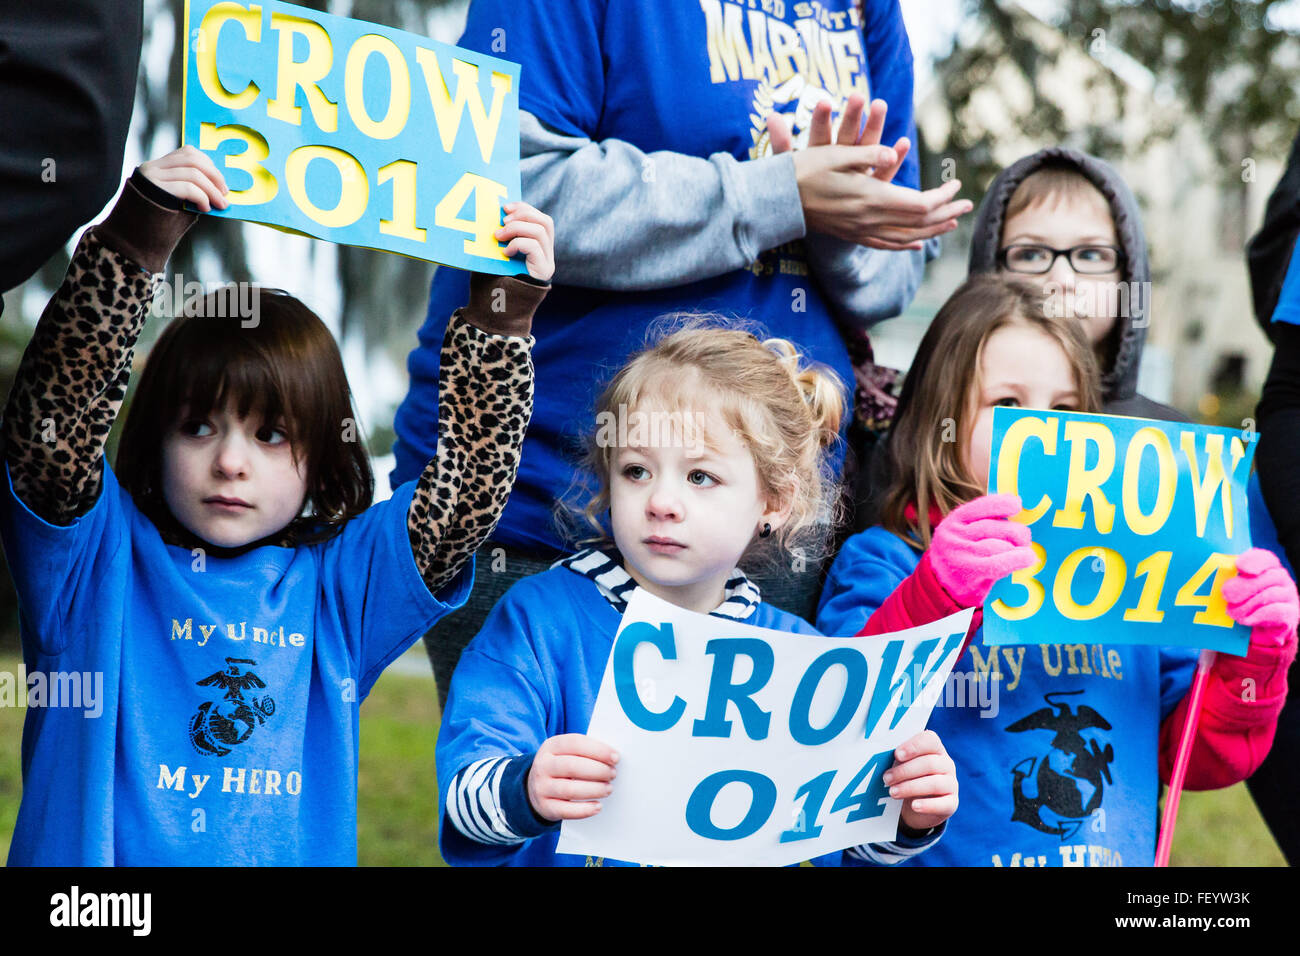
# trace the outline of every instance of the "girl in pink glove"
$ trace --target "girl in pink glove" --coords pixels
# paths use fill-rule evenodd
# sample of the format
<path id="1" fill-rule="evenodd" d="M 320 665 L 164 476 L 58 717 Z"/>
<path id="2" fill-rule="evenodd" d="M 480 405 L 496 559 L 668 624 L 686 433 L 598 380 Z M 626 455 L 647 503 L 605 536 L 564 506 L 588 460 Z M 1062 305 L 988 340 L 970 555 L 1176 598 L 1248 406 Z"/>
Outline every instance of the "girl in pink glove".
<path id="1" fill-rule="evenodd" d="M 962 812 L 950 819 L 944 841 L 912 862 L 918 865 L 1150 865 L 1154 855 L 1160 782 L 1167 781 L 1182 728 L 1197 652 L 1191 648 L 1118 645 L 1094 644 L 984 647 L 977 634 L 983 622 L 977 609 L 969 643 L 929 724 L 944 740 L 962 778 Z M 846 541 L 825 584 L 817 621 L 822 633 L 869 635 L 899 630 L 982 604 L 995 581 L 1033 562 L 1029 528 L 1010 519 L 1022 509 L 1016 495 L 986 495 L 994 406 L 1004 405 L 1092 412 L 1100 407 L 1096 359 L 1076 321 L 1046 316 L 1040 291 L 991 275 L 965 282 L 940 310 L 921 344 L 903 390 L 889 445 L 890 473 L 882 503 L 882 523 Z M 1233 619 L 1253 628 L 1247 657 L 1219 655 L 1208 685 L 1185 784 L 1194 790 L 1226 786 L 1247 777 L 1267 754 L 1286 689 L 1286 670 L 1295 655 L 1299 604 L 1291 578 L 1271 553 L 1256 548 L 1241 555 L 1223 594 Z"/>

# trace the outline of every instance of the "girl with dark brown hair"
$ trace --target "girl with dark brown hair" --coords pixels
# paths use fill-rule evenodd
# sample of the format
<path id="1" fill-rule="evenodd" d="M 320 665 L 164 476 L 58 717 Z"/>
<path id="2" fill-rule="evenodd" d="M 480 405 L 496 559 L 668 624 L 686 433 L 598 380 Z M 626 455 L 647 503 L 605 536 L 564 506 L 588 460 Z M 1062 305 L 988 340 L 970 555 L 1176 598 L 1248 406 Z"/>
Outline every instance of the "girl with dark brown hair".
<path id="1" fill-rule="evenodd" d="M 95 689 L 94 708 L 32 707 L 27 712 L 23 752 L 24 790 L 8 862 L 46 865 L 355 864 L 358 708 L 381 671 L 446 612 L 464 603 L 473 580 L 473 552 L 492 530 L 509 493 L 532 403 L 531 319 L 553 272 L 551 221 L 531 207 L 516 203 L 497 237 L 526 259 L 526 278 L 474 276 L 469 303 L 451 317 L 443 348 L 438 450 L 421 475 L 378 505 L 338 349 L 322 321 L 292 295 L 256 290 L 251 313 L 232 288 L 206 298 L 166 328 L 148 359 L 119 445 L 116 474 L 103 457 L 105 441 L 124 397 L 134 349 L 151 299 L 152 279 L 196 217 L 182 205 L 226 207 L 224 179 L 208 157 L 188 146 L 138 168 L 108 219 L 83 234 L 65 281 L 44 312 L 9 396 L 3 424 L 5 462 L 0 529 L 20 598 L 24 658 L 29 672 L 86 675 Z"/>

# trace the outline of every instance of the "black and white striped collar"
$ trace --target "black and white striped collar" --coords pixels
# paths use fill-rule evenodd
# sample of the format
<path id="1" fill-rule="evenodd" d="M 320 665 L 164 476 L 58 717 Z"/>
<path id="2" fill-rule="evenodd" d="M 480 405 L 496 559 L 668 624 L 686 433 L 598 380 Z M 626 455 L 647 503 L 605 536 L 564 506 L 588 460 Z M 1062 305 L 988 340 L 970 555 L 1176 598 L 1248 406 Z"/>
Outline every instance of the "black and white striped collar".
<path id="1" fill-rule="evenodd" d="M 616 550 L 602 551 L 594 549 L 587 549 L 556 562 L 552 567 L 564 567 L 593 581 L 610 604 L 621 613 L 626 609 L 627 600 L 638 585 L 623 567 L 621 556 Z M 761 600 L 760 589 L 737 567 L 724 585 L 724 600 L 709 614 L 743 621 L 751 616 Z"/>

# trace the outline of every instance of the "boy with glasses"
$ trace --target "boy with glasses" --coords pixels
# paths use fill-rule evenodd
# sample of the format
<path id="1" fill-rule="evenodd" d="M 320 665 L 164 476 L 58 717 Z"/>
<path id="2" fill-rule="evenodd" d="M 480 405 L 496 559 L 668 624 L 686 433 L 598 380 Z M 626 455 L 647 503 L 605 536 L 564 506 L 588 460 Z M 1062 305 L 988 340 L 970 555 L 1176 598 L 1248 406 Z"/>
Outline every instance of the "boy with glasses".
<path id="1" fill-rule="evenodd" d="M 1139 208 L 1128 187 L 1111 166 L 1085 153 L 1054 146 L 1024 158 L 1003 170 L 994 180 L 977 214 L 970 256 L 970 273 L 1002 271 L 1042 282 L 1044 310 L 1076 316 L 1083 324 L 1101 365 L 1105 413 L 1177 421 L 1188 420 L 1182 412 L 1137 394 L 1138 371 L 1149 319 L 1150 299 L 1149 264 Z"/>

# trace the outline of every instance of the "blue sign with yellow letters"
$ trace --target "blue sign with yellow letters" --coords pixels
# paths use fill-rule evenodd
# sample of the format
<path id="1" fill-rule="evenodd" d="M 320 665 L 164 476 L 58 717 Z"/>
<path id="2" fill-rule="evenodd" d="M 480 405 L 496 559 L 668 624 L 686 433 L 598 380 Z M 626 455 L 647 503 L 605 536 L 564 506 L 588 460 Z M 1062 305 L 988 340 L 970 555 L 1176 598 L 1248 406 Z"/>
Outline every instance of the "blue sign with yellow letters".
<path id="1" fill-rule="evenodd" d="M 1222 593 L 1223 584 L 1235 574 L 1235 556 L 1251 548 L 1246 488 L 1258 436 L 1254 431 L 1103 415 L 997 407 L 994 412 L 988 491 L 1019 494 L 1024 510 L 1013 518 L 1030 526 L 1037 563 L 997 582 L 985 603 L 983 632 L 985 644 L 1119 643 L 1192 646 L 1245 655 L 1250 630 L 1230 619 Z"/>
<path id="2" fill-rule="evenodd" d="M 394 29 L 269 0 L 249 4 L 224 0 L 187 0 L 183 141 L 211 155 L 228 181 L 230 208 L 212 214 L 261 223 L 345 244 L 371 247 L 480 272 L 517 275 L 526 269 L 522 261 L 507 259 L 493 233 L 501 224 L 501 203 L 520 198 L 518 95 L 519 66 Z"/>

